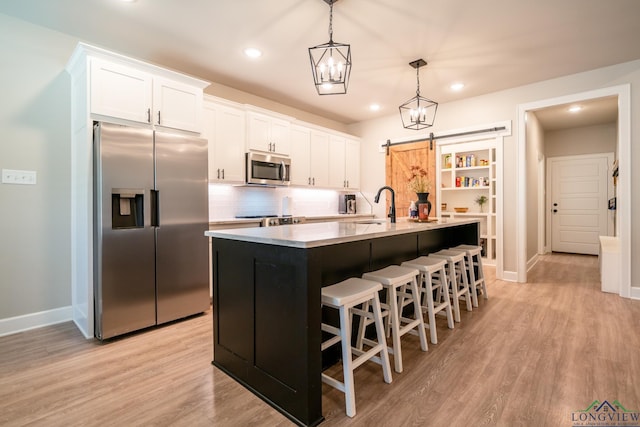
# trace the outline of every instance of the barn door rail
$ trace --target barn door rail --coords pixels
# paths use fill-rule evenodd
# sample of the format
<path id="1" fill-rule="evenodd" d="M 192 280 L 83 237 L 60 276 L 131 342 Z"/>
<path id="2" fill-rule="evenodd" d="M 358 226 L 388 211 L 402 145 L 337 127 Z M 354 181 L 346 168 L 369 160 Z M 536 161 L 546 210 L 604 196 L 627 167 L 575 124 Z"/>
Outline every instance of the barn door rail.
<path id="1" fill-rule="evenodd" d="M 494 127 L 483 129 L 464 132 L 460 132 L 451 134 L 447 134 L 438 136 L 431 132 L 428 137 L 430 150 L 433 150 L 433 146 L 434 140 L 439 139 L 443 139 L 477 134 L 484 133 L 496 132 L 506 130 L 506 126 L 500 126 L 498 127 Z M 392 143 L 390 139 L 387 139 L 385 146 L 386 148 L 386 156 L 390 155 L 390 147 L 393 146 L 407 144 L 423 141 L 427 138 L 422 137 L 417 139 Z"/>

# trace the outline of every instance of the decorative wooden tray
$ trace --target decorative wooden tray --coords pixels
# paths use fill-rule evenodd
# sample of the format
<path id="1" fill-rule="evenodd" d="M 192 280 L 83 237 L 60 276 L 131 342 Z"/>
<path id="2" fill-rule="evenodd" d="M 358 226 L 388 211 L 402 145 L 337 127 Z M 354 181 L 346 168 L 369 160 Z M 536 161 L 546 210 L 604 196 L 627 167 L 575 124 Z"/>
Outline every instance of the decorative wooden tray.
<path id="1" fill-rule="evenodd" d="M 408 221 L 413 222 L 423 223 L 432 222 L 437 222 L 438 220 L 438 218 L 429 218 L 428 220 L 424 220 L 417 218 L 407 218 Z"/>

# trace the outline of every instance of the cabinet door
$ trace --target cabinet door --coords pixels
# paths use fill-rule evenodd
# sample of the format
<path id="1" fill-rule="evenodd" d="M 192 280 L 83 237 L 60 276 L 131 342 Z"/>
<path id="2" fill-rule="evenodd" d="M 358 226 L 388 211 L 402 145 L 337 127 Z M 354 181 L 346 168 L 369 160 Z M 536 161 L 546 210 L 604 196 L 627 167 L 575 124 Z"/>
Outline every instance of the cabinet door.
<path id="1" fill-rule="evenodd" d="M 326 187 L 330 185 L 329 166 L 330 162 L 329 147 L 329 135 L 322 132 L 313 131 L 311 135 L 311 148 L 310 152 L 311 174 L 312 185 L 319 187 Z"/>
<path id="2" fill-rule="evenodd" d="M 244 182 L 245 178 L 245 126 L 245 113 L 241 110 L 222 106 L 224 107 L 218 108 L 215 150 L 214 156 L 216 168 L 221 169 L 221 179 L 225 182 Z"/>
<path id="3" fill-rule="evenodd" d="M 91 58 L 90 86 L 91 90 L 90 101 L 91 113 L 144 123 L 151 123 L 152 89 L 152 76 L 144 72 L 118 64 L 98 59 Z"/>
<path id="4" fill-rule="evenodd" d="M 215 163 L 216 123 L 216 106 L 210 103 L 204 103 L 203 109 L 202 126 L 202 137 L 207 139 L 209 143 L 208 148 L 208 173 L 209 181 L 213 181 L 217 180 L 217 172 Z"/>
<path id="5" fill-rule="evenodd" d="M 290 153 L 290 126 L 289 122 L 262 114 L 249 112 L 247 117 L 248 123 L 248 145 L 249 149 L 289 155 Z"/>
<path id="6" fill-rule="evenodd" d="M 359 141 L 347 139 L 345 145 L 345 168 L 346 186 L 347 188 L 357 190 L 360 186 L 360 143 Z"/>
<path id="7" fill-rule="evenodd" d="M 291 169 L 291 184 L 305 186 L 310 185 L 310 181 L 311 173 L 310 168 L 311 156 L 310 152 L 311 138 L 311 133 L 309 129 L 296 126 L 292 126 L 290 130 L 291 142 L 291 148 L 290 152 L 292 168 Z"/>
<path id="8" fill-rule="evenodd" d="M 260 114 L 248 113 L 247 119 L 248 121 L 248 148 L 254 150 L 271 152 L 270 130 L 271 122 L 269 117 Z"/>
<path id="9" fill-rule="evenodd" d="M 276 119 L 271 119 L 271 133 L 272 151 L 280 154 L 289 155 L 291 150 L 290 133 L 290 125 L 288 121 Z"/>
<path id="10" fill-rule="evenodd" d="M 244 182 L 245 122 L 244 111 L 212 103 L 206 102 L 203 109 L 203 129 L 202 136 L 209 140 L 209 182 Z"/>
<path id="11" fill-rule="evenodd" d="M 153 121 L 156 125 L 168 128 L 185 130 L 199 133 L 201 129 L 202 90 L 197 88 L 167 79 L 161 78 L 154 78 L 154 114 Z"/>
<path id="12" fill-rule="evenodd" d="M 330 160 L 329 165 L 329 186 L 333 188 L 338 188 L 340 189 L 345 188 L 346 181 L 345 176 L 345 139 L 341 137 L 331 136 L 329 143 L 329 156 Z"/>

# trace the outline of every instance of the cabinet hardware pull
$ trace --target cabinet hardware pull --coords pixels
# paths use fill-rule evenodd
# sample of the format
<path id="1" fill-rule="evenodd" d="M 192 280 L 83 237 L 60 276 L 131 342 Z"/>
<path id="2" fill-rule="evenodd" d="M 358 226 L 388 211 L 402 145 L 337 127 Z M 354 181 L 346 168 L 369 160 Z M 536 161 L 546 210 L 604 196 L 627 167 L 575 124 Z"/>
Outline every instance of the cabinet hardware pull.
<path id="1" fill-rule="evenodd" d="M 313 184 L 315 187 L 315 176 L 313 179 Z"/>
<path id="2" fill-rule="evenodd" d="M 311 185 L 311 177 L 308 177 L 308 185 Z"/>
<path id="3" fill-rule="evenodd" d="M 220 179 L 220 170 L 218 167 L 217 172 L 217 179 Z"/>
<path id="4" fill-rule="evenodd" d="M 222 169 L 222 178 L 224 181 L 225 177 L 225 171 L 226 170 Z"/>
<path id="5" fill-rule="evenodd" d="M 162 112 L 158 111 L 158 120 L 157 124 L 160 125 L 161 123 L 161 113 Z"/>
<path id="6" fill-rule="evenodd" d="M 148 123 L 151 123 L 151 109 L 149 108 L 148 107 L 147 114 L 148 120 L 147 118 Z"/>

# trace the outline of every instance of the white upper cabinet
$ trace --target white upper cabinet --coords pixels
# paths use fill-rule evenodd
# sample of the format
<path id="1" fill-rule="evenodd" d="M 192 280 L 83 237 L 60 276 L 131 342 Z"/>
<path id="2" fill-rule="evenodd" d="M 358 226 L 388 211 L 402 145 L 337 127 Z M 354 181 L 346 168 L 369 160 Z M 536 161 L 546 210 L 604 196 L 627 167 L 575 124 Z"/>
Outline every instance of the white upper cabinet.
<path id="1" fill-rule="evenodd" d="M 360 145 L 359 141 L 339 136 L 331 136 L 329 146 L 329 186 L 336 189 L 355 190 L 359 189 L 360 183 Z"/>
<path id="2" fill-rule="evenodd" d="M 153 93 L 153 107 L 154 115 L 152 119 L 156 125 L 168 128 L 181 129 L 196 132 L 200 132 L 201 127 L 202 101 L 203 96 L 202 90 L 192 86 L 164 78 L 154 78 Z"/>
<path id="3" fill-rule="evenodd" d="M 281 154 L 285 155 L 289 155 L 291 150 L 290 131 L 290 122 L 286 120 L 259 113 L 251 112 L 247 112 L 248 143 L 247 145 L 250 150 L 255 150 Z"/>
<path id="4" fill-rule="evenodd" d="M 112 118 L 166 128 L 183 130 L 197 133 L 201 133 L 203 89 L 210 83 L 189 76 L 88 45 L 80 43 L 71 60 L 68 69 L 79 77 L 85 79 L 88 89 L 89 113 L 98 119 Z"/>
<path id="5" fill-rule="evenodd" d="M 360 188 L 360 142 L 356 140 L 346 139 L 345 146 L 345 188 L 356 190 Z"/>
<path id="6" fill-rule="evenodd" d="M 324 132 L 319 131 L 300 126 L 291 126 L 291 159 L 292 163 L 291 182 L 292 185 L 311 187 L 328 187 L 329 183 L 329 134 Z"/>
<path id="7" fill-rule="evenodd" d="M 333 188 L 346 188 L 345 171 L 345 165 L 346 161 L 345 154 L 345 138 L 331 135 L 329 143 L 329 156 L 330 160 L 329 165 L 329 186 Z"/>
<path id="8" fill-rule="evenodd" d="M 310 129 L 300 126 L 292 125 L 290 129 L 291 145 L 290 155 L 292 164 L 291 171 L 291 185 L 305 186 L 311 183 L 310 179 L 311 173 L 310 169 L 311 161 L 310 153 L 311 137 L 311 133 Z"/>
<path id="9" fill-rule="evenodd" d="M 119 64 L 104 60 L 93 58 L 91 62 L 90 94 L 90 112 L 95 114 L 139 122 L 151 123 L 151 116 L 153 78 L 149 73 Z"/>
<path id="10" fill-rule="evenodd" d="M 245 179 L 244 165 L 245 151 L 245 112 L 241 109 L 214 102 L 206 101 L 204 105 L 203 131 L 202 136 L 209 140 L 209 181 L 224 183 L 242 183 Z"/>
<path id="11" fill-rule="evenodd" d="M 329 151 L 329 142 L 330 138 L 328 134 L 323 132 L 313 130 L 311 134 L 310 165 L 311 163 L 310 174 L 310 180 L 311 186 L 324 187 L 330 186 L 330 172 L 329 165 L 331 161 Z"/>

